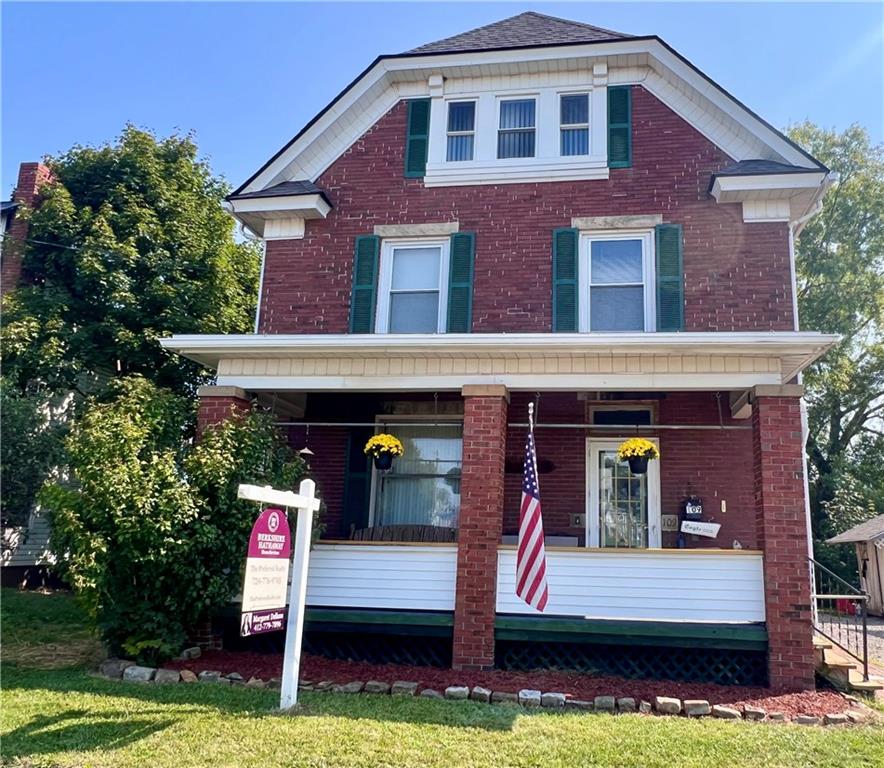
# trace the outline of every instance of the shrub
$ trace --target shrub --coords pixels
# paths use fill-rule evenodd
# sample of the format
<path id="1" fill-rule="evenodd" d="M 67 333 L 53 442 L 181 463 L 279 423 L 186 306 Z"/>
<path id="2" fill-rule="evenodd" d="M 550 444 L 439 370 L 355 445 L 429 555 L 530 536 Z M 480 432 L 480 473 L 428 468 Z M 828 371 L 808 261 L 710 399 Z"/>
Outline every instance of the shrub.
<path id="1" fill-rule="evenodd" d="M 61 556 L 62 570 L 99 628 L 111 652 L 136 656 L 141 662 L 152 663 L 174 654 L 185 641 L 187 630 L 224 605 L 239 591 L 248 536 L 257 511 L 254 504 L 236 499 L 237 486 L 241 481 L 293 488 L 304 472 L 304 463 L 282 443 L 268 416 L 253 410 L 206 431 L 200 443 L 193 445 L 194 403 L 140 378 L 123 379 L 109 403 L 92 402 L 67 439 L 72 482 L 47 486 L 40 497 L 52 516 L 54 550 Z"/>

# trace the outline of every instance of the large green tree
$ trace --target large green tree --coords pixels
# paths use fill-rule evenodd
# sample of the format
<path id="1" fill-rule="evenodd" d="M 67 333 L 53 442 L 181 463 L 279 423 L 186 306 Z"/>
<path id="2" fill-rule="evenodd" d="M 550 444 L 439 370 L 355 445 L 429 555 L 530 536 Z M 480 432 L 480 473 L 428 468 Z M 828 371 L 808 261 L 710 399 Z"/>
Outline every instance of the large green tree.
<path id="1" fill-rule="evenodd" d="M 791 127 L 789 135 L 840 176 L 824 199 L 822 210 L 801 232 L 796 245 L 801 327 L 807 329 L 841 334 L 844 341 L 806 372 L 809 427 L 808 455 L 810 463 L 812 513 L 818 556 L 850 576 L 848 547 L 828 551 L 822 540 L 872 515 L 884 513 L 884 299 L 884 147 L 873 145 L 866 130 L 855 125 L 840 133 L 805 123 Z"/>
<path id="2" fill-rule="evenodd" d="M 55 181 L 45 187 L 43 203 L 30 213 L 29 241 L 23 244 L 25 284 L 4 303 L 3 361 L 5 377 L 18 389 L 96 392 L 112 378 L 138 373 L 174 391 L 186 392 L 205 380 L 206 373 L 196 365 L 161 350 L 156 339 L 171 333 L 233 333 L 250 331 L 257 295 L 259 255 L 254 244 L 235 241 L 233 220 L 221 207 L 227 186 L 214 176 L 189 135 L 157 139 L 151 133 L 128 126 L 116 142 L 98 147 L 75 147 L 61 156 L 48 159 Z"/>

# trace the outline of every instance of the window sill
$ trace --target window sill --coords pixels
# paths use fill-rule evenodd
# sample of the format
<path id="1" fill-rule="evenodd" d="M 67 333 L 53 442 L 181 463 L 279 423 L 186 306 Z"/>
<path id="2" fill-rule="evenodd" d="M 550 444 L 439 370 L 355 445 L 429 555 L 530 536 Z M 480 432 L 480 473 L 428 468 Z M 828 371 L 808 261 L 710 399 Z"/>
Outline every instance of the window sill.
<path id="1" fill-rule="evenodd" d="M 425 187 L 439 187 L 446 186 L 544 182 L 605 179 L 609 179 L 609 171 L 605 160 L 593 159 L 575 161 L 571 158 L 536 159 L 530 163 L 520 163 L 516 164 L 506 160 L 489 163 L 466 162 L 460 163 L 428 163 L 424 180 Z"/>

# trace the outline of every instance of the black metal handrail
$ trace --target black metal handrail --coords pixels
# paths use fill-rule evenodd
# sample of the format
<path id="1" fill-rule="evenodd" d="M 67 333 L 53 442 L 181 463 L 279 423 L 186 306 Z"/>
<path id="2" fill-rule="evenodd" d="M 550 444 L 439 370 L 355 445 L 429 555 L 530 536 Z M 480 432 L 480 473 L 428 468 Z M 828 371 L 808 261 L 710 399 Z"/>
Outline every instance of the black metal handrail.
<path id="1" fill-rule="evenodd" d="M 812 576 L 812 609 L 814 629 L 862 664 L 864 681 L 869 681 L 867 609 L 868 595 L 825 566 L 808 557 Z"/>

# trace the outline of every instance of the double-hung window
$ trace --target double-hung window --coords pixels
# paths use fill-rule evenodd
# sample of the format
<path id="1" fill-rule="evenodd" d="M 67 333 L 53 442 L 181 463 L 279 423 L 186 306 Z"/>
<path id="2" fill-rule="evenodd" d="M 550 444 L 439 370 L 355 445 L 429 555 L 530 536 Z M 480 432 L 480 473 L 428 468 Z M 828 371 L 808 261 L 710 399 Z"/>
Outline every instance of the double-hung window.
<path id="1" fill-rule="evenodd" d="M 446 158 L 448 162 L 469 161 L 474 160 L 475 128 L 475 101 L 448 102 L 447 134 L 447 153 Z"/>
<path id="2" fill-rule="evenodd" d="M 589 94 L 582 94 L 565 94 L 560 96 L 560 155 L 565 156 L 589 155 Z"/>
<path id="3" fill-rule="evenodd" d="M 582 236 L 579 272 L 580 290 L 580 313 L 579 324 L 582 331 L 608 332 L 615 331 L 655 331 L 655 311 L 652 232 L 639 233 L 610 233 L 586 234 Z"/>
<path id="4" fill-rule="evenodd" d="M 497 155 L 498 159 L 517 158 L 530 158 L 535 156 L 536 122 L 536 100 L 532 98 L 500 100 L 498 143 L 498 150 Z"/>
<path id="5" fill-rule="evenodd" d="M 462 448 L 462 425 L 458 423 L 447 424 L 435 422 L 424 425 L 398 425 L 394 422 L 382 425 L 381 430 L 395 433 L 404 445 L 404 454 L 396 459 L 390 473 L 374 473 L 374 489 L 372 503 L 372 526 L 409 525 L 426 525 L 456 529 L 459 515 Z"/>
<path id="6" fill-rule="evenodd" d="M 422 241 L 385 241 L 382 247 L 376 320 L 376 333 L 440 333 L 445 331 L 445 297 L 447 293 L 448 260 L 449 246 L 448 240 Z"/>

